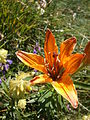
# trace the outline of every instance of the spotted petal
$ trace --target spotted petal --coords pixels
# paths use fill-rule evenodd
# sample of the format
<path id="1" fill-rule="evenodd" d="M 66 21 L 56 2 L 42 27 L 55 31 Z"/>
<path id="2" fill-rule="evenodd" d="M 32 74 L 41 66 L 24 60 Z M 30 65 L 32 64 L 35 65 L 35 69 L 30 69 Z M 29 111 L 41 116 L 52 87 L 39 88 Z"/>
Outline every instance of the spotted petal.
<path id="1" fill-rule="evenodd" d="M 44 64 L 44 58 L 36 54 L 24 52 L 25 51 L 19 51 L 17 52 L 16 53 L 17 57 L 25 64 L 30 67 L 35 68 L 35 69 L 40 71 L 46 73 L 46 70 Z"/>
<path id="2" fill-rule="evenodd" d="M 50 63 L 52 67 L 53 63 L 53 53 L 58 54 L 58 48 L 56 44 L 55 39 L 51 31 L 48 29 L 46 32 L 46 34 L 45 40 L 44 49 L 45 57 L 49 64 Z"/>
<path id="3" fill-rule="evenodd" d="M 63 78 L 59 80 L 61 81 L 54 81 L 51 83 L 52 85 L 58 93 L 62 95 L 63 97 L 69 101 L 74 108 L 77 108 L 78 104 L 77 92 L 76 91 L 72 81 L 69 76 L 63 76 L 65 77 L 61 77 Z"/>
<path id="4" fill-rule="evenodd" d="M 52 79 L 48 76 L 45 74 L 44 75 L 40 75 L 35 77 L 31 80 L 30 81 L 30 85 L 38 84 L 39 83 L 43 83 L 52 82 Z"/>
<path id="5" fill-rule="evenodd" d="M 60 53 L 59 58 L 63 63 L 63 64 L 67 61 L 67 57 L 70 56 L 75 46 L 76 42 L 76 38 L 75 37 L 71 37 L 73 38 L 70 38 L 61 43 L 60 48 Z"/>
<path id="6" fill-rule="evenodd" d="M 71 74 L 75 73 L 79 67 L 85 55 L 83 54 L 82 54 L 76 53 L 78 54 L 73 54 L 67 58 L 68 60 L 64 65 L 64 66 L 66 70 L 65 72 Z"/>

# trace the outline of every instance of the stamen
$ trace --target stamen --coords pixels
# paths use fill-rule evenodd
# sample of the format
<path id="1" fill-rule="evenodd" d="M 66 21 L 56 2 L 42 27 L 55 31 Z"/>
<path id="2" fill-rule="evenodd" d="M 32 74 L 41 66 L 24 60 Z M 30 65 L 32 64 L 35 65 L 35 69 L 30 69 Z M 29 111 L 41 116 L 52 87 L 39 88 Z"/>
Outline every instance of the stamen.
<path id="1" fill-rule="evenodd" d="M 53 81 L 59 80 L 63 74 L 65 70 L 63 67 L 63 66 L 60 65 L 60 61 L 57 53 L 53 52 L 53 54 L 50 52 L 48 52 L 49 55 L 47 60 L 45 58 L 44 61 L 47 71 L 47 75 L 53 79 Z M 50 59 L 50 64 L 49 62 Z M 52 58 L 53 56 L 53 60 Z M 46 61 L 48 60 L 48 62 Z"/>
<path id="2" fill-rule="evenodd" d="M 62 76 L 62 75 L 65 70 L 65 69 L 66 68 L 62 67 L 59 72 L 60 76 Z"/>
<path id="3" fill-rule="evenodd" d="M 51 54 L 51 52 L 48 52 L 48 54 Z"/>
<path id="4" fill-rule="evenodd" d="M 44 58 L 44 65 L 46 62 L 46 58 Z"/>
<path id="5" fill-rule="evenodd" d="M 60 64 L 60 60 L 57 56 L 57 60 Z"/>
<path id="6" fill-rule="evenodd" d="M 55 58 L 59 55 L 57 53 L 53 52 L 53 57 Z"/>
<path id="7" fill-rule="evenodd" d="M 51 70 L 52 72 L 54 69 L 54 65 Z"/>
<path id="8" fill-rule="evenodd" d="M 49 66 L 49 63 L 46 63 L 45 66 Z"/>

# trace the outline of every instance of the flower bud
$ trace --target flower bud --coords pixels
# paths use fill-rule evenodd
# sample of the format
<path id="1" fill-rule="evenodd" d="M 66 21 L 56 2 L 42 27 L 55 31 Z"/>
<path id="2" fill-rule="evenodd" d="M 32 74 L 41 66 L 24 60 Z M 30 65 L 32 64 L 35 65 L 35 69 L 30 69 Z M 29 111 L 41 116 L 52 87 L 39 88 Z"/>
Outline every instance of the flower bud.
<path id="1" fill-rule="evenodd" d="M 26 76 L 27 78 L 29 75 L 29 73 L 20 72 L 18 76 L 17 74 L 15 80 L 14 79 L 10 80 L 10 92 L 12 97 L 15 98 L 19 98 L 19 99 L 24 97 L 22 96 L 26 94 L 25 93 L 30 91 L 31 89 L 29 82 L 30 81 L 24 80 Z"/>
<path id="2" fill-rule="evenodd" d="M 4 49 L 0 49 L 0 63 L 6 63 L 6 59 L 8 52 L 8 51 Z"/>
<path id="3" fill-rule="evenodd" d="M 25 109 L 26 107 L 26 99 L 20 99 L 18 102 L 18 107 L 22 109 Z"/>

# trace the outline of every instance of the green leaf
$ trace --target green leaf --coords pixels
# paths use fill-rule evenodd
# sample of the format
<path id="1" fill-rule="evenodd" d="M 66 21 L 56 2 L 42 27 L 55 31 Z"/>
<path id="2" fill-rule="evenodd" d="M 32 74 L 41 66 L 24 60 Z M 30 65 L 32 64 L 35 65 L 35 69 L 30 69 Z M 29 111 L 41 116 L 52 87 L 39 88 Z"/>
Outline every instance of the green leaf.
<path id="1" fill-rule="evenodd" d="M 74 81 L 75 86 L 78 88 L 83 89 L 90 90 L 90 84 L 89 83 L 85 83 L 80 81 Z"/>
<path id="2" fill-rule="evenodd" d="M 38 101 L 40 102 L 41 101 L 44 99 L 45 99 L 51 96 L 52 94 L 52 92 L 48 90 L 46 91 L 45 92 L 41 97 L 40 97 Z"/>
<path id="3" fill-rule="evenodd" d="M 6 83 L 6 81 L 2 80 L 2 84 L 1 85 L 4 91 L 4 92 L 8 94 L 9 93 L 9 89 Z"/>

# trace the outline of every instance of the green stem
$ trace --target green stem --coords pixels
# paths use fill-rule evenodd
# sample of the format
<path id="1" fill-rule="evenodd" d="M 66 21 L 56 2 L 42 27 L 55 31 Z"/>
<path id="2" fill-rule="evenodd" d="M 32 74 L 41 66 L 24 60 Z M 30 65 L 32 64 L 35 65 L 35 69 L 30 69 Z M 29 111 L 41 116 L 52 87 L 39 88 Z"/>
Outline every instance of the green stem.
<path id="1" fill-rule="evenodd" d="M 79 102 L 79 104 L 81 107 L 89 112 L 90 112 L 90 110 L 89 110 Z"/>

